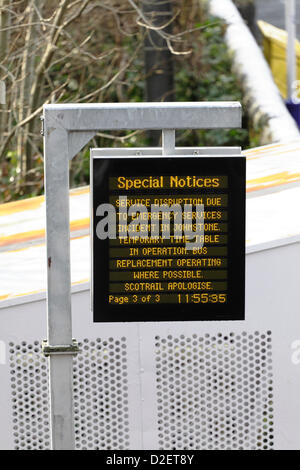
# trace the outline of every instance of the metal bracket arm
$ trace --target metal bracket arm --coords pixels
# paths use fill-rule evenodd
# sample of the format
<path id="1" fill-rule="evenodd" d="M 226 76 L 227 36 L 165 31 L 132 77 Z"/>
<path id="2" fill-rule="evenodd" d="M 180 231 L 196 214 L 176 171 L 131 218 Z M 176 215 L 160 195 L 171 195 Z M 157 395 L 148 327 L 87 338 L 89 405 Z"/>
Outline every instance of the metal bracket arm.
<path id="1" fill-rule="evenodd" d="M 49 357 L 53 355 L 77 355 L 80 351 L 77 340 L 73 340 L 73 343 L 70 345 L 59 345 L 53 346 L 49 345 L 47 341 L 46 340 L 42 342 L 42 353 L 43 353 L 45 357 Z"/>

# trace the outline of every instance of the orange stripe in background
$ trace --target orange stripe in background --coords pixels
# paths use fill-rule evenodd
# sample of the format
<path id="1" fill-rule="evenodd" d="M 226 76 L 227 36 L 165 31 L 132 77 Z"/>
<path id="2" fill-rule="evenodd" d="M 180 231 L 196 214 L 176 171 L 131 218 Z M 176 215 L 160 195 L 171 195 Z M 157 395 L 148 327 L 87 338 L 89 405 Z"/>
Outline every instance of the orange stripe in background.
<path id="1" fill-rule="evenodd" d="M 0 247 L 7 246 L 19 243 L 37 240 L 45 238 L 45 228 L 40 230 L 31 231 L 27 232 L 19 233 L 4 237 L 1 237 L 0 242 Z M 70 228 L 71 232 L 80 230 L 89 229 L 90 223 L 90 218 L 85 218 L 70 222 Z"/>
<path id="2" fill-rule="evenodd" d="M 45 292 L 44 288 L 39 290 L 32 291 L 26 292 L 21 292 L 17 294 L 8 294 L 1 296 L 0 297 L 0 302 L 9 299 L 14 299 L 30 295 L 46 293 Z M 72 286 L 75 286 L 88 283 L 91 280 L 88 278 L 86 278 L 81 280 L 72 282 Z"/>
<path id="3" fill-rule="evenodd" d="M 300 181 L 300 173 L 295 173 L 291 174 L 288 172 L 277 173 L 272 175 L 254 179 L 247 181 L 247 192 L 250 192 L 278 186 L 290 183 L 297 181 Z"/>
<path id="4" fill-rule="evenodd" d="M 247 193 L 291 183 L 296 181 L 300 181 L 300 173 L 281 172 L 271 175 L 246 181 L 247 183 Z M 18 201 L 0 205 L 0 216 L 10 214 L 24 210 L 33 210 L 39 207 L 45 200 L 44 196 L 34 198 L 20 201 Z M 45 238 L 45 229 L 37 230 L 14 234 L 0 238 L 0 247 L 8 246 L 20 243 L 33 241 Z M 85 218 L 70 222 L 70 231 L 88 230 L 90 225 L 90 218 Z M 89 193 L 89 187 L 85 187 L 72 190 L 71 196 L 75 196 Z M 273 148 L 280 146 L 273 145 Z"/>
<path id="5" fill-rule="evenodd" d="M 0 296 L 0 301 L 5 300 L 9 297 L 9 294 L 7 295 Z"/>
<path id="6" fill-rule="evenodd" d="M 277 151 L 267 152 L 269 153 L 263 152 L 259 153 L 255 154 L 256 153 L 250 154 L 252 153 L 242 152 L 246 155 L 247 161 L 259 159 L 265 157 L 272 158 L 270 157 L 277 156 L 281 156 L 284 158 L 285 155 L 289 153 L 295 153 L 296 151 L 300 152 L 300 148 L 294 149 L 296 148 L 291 148 L 293 149 Z"/>
<path id="7" fill-rule="evenodd" d="M 8 203 L 0 205 L 0 216 L 10 215 L 15 213 L 24 211 L 29 210 L 34 210 L 39 208 L 45 200 L 44 196 L 38 196 L 40 197 L 36 197 Z"/>
<path id="8" fill-rule="evenodd" d="M 38 209 L 45 201 L 45 196 L 39 196 L 35 197 L 17 201 L 15 201 L 3 204 L 0 204 L 0 216 L 10 215 L 19 212 Z M 82 187 L 75 189 L 70 190 L 70 196 L 78 196 L 89 193 L 89 187 Z"/>
<path id="9" fill-rule="evenodd" d="M 300 173 L 295 173 L 291 174 L 288 172 L 280 172 L 272 175 L 254 179 L 247 181 L 247 193 L 291 183 L 296 181 L 300 181 Z M 45 229 L 40 230 L 18 233 L 5 237 L 1 237 L 0 242 L 0 247 L 37 240 L 45 238 Z M 88 230 L 90 225 L 90 218 L 82 218 L 84 219 L 75 220 L 70 223 L 70 231 Z M 43 196 L 38 198 L 34 198 L 33 205 L 41 204 L 44 200 Z M 76 195 L 87 193 L 89 192 L 89 188 L 85 188 L 76 191 Z M 6 206 L 11 204 L 14 205 L 18 203 L 10 203 L 5 205 Z M 31 202 L 33 200 L 28 200 L 23 203 Z"/>
<path id="10" fill-rule="evenodd" d="M 250 149 L 243 151 L 244 154 L 249 155 L 260 154 L 264 154 L 275 149 L 281 148 L 285 145 L 283 144 L 275 144 L 273 145 L 265 146 L 260 148 Z M 295 149 L 294 150 L 295 152 Z"/>
<path id="11" fill-rule="evenodd" d="M 90 190 L 89 186 L 82 187 L 75 189 L 74 189 L 70 192 L 70 196 L 77 196 L 85 194 L 87 194 L 91 191 Z"/>
<path id="12" fill-rule="evenodd" d="M 31 241 L 43 238 L 45 237 L 45 230 L 35 230 L 37 231 L 33 231 L 21 233 L 17 233 L 9 236 L 1 237 L 0 242 L 0 247 L 7 246 L 23 242 Z"/>
<path id="13" fill-rule="evenodd" d="M 90 225 L 90 218 L 83 218 L 85 219 L 81 219 L 73 221 L 70 224 L 70 230 L 72 231 L 76 231 L 85 229 L 89 229 Z"/>

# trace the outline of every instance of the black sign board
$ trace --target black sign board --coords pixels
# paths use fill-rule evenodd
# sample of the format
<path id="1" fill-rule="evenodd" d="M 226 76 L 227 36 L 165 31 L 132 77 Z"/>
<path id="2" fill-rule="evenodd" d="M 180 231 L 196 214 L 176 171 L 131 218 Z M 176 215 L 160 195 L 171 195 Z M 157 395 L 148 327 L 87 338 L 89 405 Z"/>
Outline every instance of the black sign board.
<path id="1" fill-rule="evenodd" d="M 161 157 L 92 158 L 92 173 L 93 210 L 92 219 L 93 255 L 93 309 L 95 322 L 196 321 L 244 320 L 245 278 L 245 158 L 241 156 L 227 157 Z M 153 204 L 163 206 L 179 205 L 182 209 L 182 239 L 174 237 L 175 227 L 180 228 L 177 218 L 170 216 L 170 237 L 162 236 L 162 224 L 158 236 L 151 238 L 151 226 L 154 216 L 151 210 Z M 197 204 L 202 206 L 202 247 L 190 249 L 183 229 L 190 220 L 189 229 L 196 229 L 195 208 Z M 140 237 L 131 236 L 130 225 L 138 213 L 130 215 L 130 208 L 135 204 L 142 205 L 148 211 Z M 110 239 L 104 233 L 110 227 Z M 164 223 L 163 216 L 159 215 L 160 223 Z M 184 207 L 190 210 L 184 213 Z"/>

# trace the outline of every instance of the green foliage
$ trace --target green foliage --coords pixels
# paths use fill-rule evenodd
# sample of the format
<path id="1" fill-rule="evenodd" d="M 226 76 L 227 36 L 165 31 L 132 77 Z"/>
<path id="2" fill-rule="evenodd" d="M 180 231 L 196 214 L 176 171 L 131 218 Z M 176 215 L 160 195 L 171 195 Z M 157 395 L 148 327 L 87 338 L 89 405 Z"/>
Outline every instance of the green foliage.
<path id="1" fill-rule="evenodd" d="M 30 171 L 29 177 L 26 181 L 20 176 L 20 172 L 18 164 L 18 157 L 16 151 L 8 151 L 7 155 L 4 161 L 1 162 L 0 194 L 0 203 L 6 202 L 17 199 L 21 199 L 42 195 L 44 186 L 43 177 L 43 161 L 40 155 L 36 155 L 34 158 L 34 170 Z"/>
<path id="2" fill-rule="evenodd" d="M 43 99 L 51 93 L 51 85 L 64 91 L 56 96 L 56 102 L 71 102 L 86 101 L 84 97 L 88 95 L 91 102 L 116 102 L 120 101 L 141 102 L 145 100 L 145 83 L 143 49 L 143 39 L 141 29 L 136 28 L 132 34 L 122 36 L 119 31 L 114 30 L 114 25 L 108 24 L 105 30 L 99 28 L 93 32 L 93 56 L 99 55 L 99 44 L 101 44 L 101 54 L 108 54 L 104 62 L 93 60 L 85 66 L 87 56 L 78 54 L 71 56 L 62 38 L 58 46 L 60 56 L 69 58 L 54 62 L 49 71 Z M 237 78 L 232 72 L 232 63 L 224 39 L 225 25 L 218 19 L 207 15 L 201 3 L 197 0 L 193 5 L 194 11 L 183 1 L 178 0 L 181 10 L 174 25 L 174 33 L 180 33 L 185 30 L 194 31 L 188 35 L 188 41 L 175 45 L 183 50 L 189 49 L 193 52 L 188 55 L 174 55 L 176 94 L 177 101 L 242 101 L 242 93 Z M 43 164 L 41 154 L 42 148 L 39 142 L 39 150 L 34 157 L 34 170 L 26 182 L 20 175 L 17 155 L 13 146 L 6 159 L 0 165 L 1 180 L 0 185 L 0 202 L 41 194 L 43 190 Z M 240 146 L 244 148 L 258 144 L 260 130 L 249 130 L 246 113 L 243 120 L 243 129 L 187 131 L 177 133 L 177 146 Z M 131 147 L 148 146 L 149 142 L 145 133 L 129 131 L 110 134 L 100 134 L 72 161 L 70 175 L 71 186 L 89 184 L 89 147 L 113 147 L 122 146 Z M 88 34 L 90 30 L 89 22 L 80 24 L 82 30 L 78 27 L 78 34 Z M 121 69 L 124 63 L 129 64 L 127 68 Z M 116 75 L 110 86 L 105 86 Z M 114 47 L 117 51 L 112 54 Z"/>

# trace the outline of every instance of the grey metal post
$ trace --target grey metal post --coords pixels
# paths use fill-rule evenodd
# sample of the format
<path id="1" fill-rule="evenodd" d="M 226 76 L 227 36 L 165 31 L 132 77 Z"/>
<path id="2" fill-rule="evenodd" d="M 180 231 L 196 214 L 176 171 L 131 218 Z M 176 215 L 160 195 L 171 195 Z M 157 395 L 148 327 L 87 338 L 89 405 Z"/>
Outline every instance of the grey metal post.
<path id="1" fill-rule="evenodd" d="M 45 163 L 45 193 L 47 202 L 46 213 L 47 255 L 48 288 L 47 292 L 48 322 L 48 346 L 72 345 L 72 324 L 70 287 L 71 283 L 70 261 L 69 224 L 69 161 L 67 153 L 68 143 L 67 132 L 61 129 L 51 134 L 51 128 L 47 122 L 44 141 Z M 72 355 L 50 354 L 49 362 L 50 376 L 51 417 L 52 429 L 52 448 L 56 450 L 74 449 L 74 435 L 72 387 L 73 377 L 73 360 Z"/>
<path id="2" fill-rule="evenodd" d="M 47 294 L 48 340 L 43 349 L 45 355 L 49 356 L 50 370 L 50 382 L 52 445 L 53 450 L 72 450 L 75 446 L 75 435 L 73 411 L 73 355 L 79 351 L 72 339 L 71 284 L 70 259 L 69 196 L 69 162 L 94 135 L 99 130 L 129 130 L 133 129 L 154 130 L 163 130 L 164 154 L 171 154 L 175 148 L 175 129 L 236 128 L 241 127 L 241 104 L 236 102 L 196 103 L 185 103 L 138 103 L 67 105 L 45 105 L 43 118 L 44 124 L 45 187 L 46 203 L 47 263 Z"/>
<path id="3" fill-rule="evenodd" d="M 162 133 L 162 155 L 174 155 L 175 151 L 175 130 L 163 130 Z"/>

